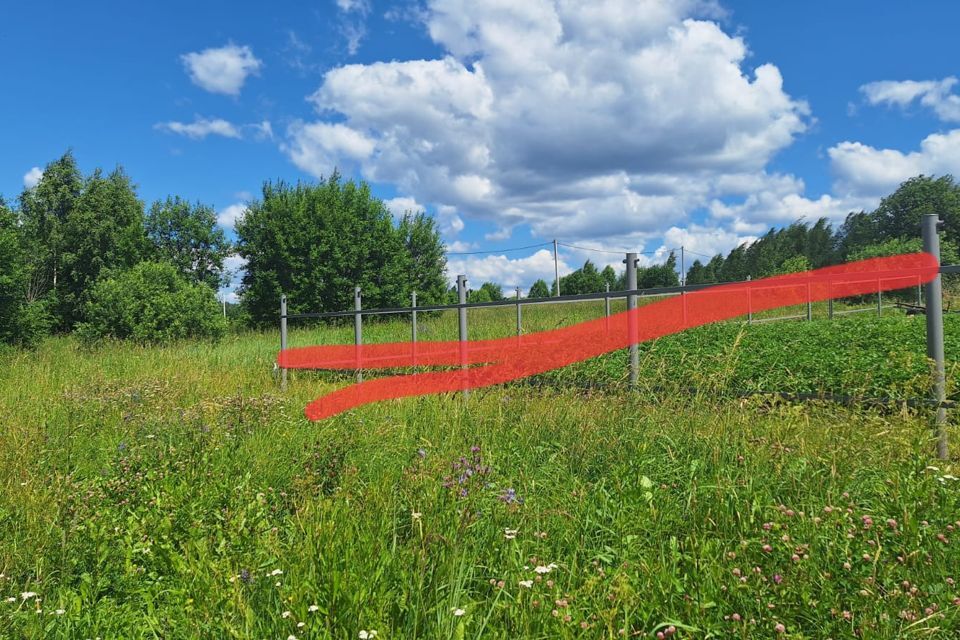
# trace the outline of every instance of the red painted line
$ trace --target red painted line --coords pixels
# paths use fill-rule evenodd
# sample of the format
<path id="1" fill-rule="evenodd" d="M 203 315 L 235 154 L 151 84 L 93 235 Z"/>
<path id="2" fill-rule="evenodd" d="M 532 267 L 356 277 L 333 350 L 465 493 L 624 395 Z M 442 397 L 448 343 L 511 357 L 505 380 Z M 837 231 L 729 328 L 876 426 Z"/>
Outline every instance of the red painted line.
<path id="1" fill-rule="evenodd" d="M 697 326 L 781 307 L 866 294 L 911 287 L 931 280 L 937 275 L 938 263 L 931 254 L 917 253 L 862 261 L 800 273 L 708 288 L 646 305 L 634 310 L 585 322 L 569 327 L 516 337 L 466 342 L 408 342 L 368 345 L 335 345 L 288 349 L 278 354 L 278 366 L 289 368 L 348 369 L 397 368 L 415 366 L 447 366 L 484 365 L 451 371 L 429 372 L 385 377 L 351 385 L 318 398 L 306 407 L 306 416 L 312 420 L 327 418 L 363 404 L 390 399 L 486 387 L 537 374 Z"/>

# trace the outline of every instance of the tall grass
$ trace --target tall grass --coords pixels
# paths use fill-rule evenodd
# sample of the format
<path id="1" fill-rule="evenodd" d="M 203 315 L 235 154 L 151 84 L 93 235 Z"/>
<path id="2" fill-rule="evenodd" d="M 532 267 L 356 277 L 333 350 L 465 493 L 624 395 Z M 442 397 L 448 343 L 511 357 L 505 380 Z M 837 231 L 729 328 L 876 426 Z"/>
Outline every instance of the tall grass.
<path id="1" fill-rule="evenodd" d="M 305 403 L 344 382 L 341 377 L 299 373 L 281 394 L 273 374 L 278 336 L 268 332 L 234 336 L 217 345 L 192 343 L 150 348 L 118 343 L 85 350 L 70 338 L 51 339 L 37 352 L 5 356 L 0 382 L 0 636 L 36 638 L 356 638 L 375 630 L 378 638 L 439 638 L 804 637 L 956 637 L 960 624 L 959 487 L 953 463 L 932 464 L 928 417 L 923 412 L 853 409 L 817 404 L 796 405 L 768 399 L 718 400 L 700 396 L 598 393 L 522 385 L 371 405 L 317 424 L 303 419 Z M 768 329 L 731 326 L 714 335 L 714 353 L 705 333 L 682 366 L 714 361 L 702 380 L 719 388 L 733 379 L 749 337 Z M 294 329 L 291 344 L 350 341 L 352 327 Z M 514 315 L 509 307 L 485 324 L 478 311 L 471 337 L 509 335 Z M 644 359 L 648 378 L 677 366 L 675 346 L 658 361 L 659 340 Z M 409 324 L 369 323 L 365 340 L 406 339 Z M 422 339 L 441 338 L 457 329 L 447 316 L 423 319 Z M 540 318 L 524 311 L 531 330 L 560 322 L 553 309 Z M 874 321 L 877 335 L 901 331 L 902 318 Z"/>

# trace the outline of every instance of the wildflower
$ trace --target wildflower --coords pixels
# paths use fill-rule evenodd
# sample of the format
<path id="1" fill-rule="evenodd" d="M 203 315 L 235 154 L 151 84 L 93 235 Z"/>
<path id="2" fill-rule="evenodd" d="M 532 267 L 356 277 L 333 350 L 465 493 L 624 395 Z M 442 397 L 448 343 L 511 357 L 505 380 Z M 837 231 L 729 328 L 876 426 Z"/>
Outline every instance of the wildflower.
<path id="1" fill-rule="evenodd" d="M 763 544 L 762 550 L 767 553 L 769 553 L 773 551 L 773 547 L 769 544 L 765 544 L 764 546 Z"/>
<path id="2" fill-rule="evenodd" d="M 292 613 L 289 611 L 284 611 L 281 615 L 281 617 L 285 619 L 291 617 Z"/>
<path id="3" fill-rule="evenodd" d="M 281 582 L 279 581 L 278 581 L 275 583 L 275 587 L 279 587 L 281 586 Z"/>
<path id="4" fill-rule="evenodd" d="M 499 497 L 498 499 L 503 502 L 507 504 L 523 504 L 523 499 L 517 496 L 515 489 L 511 488 L 507 488 Z"/>
<path id="5" fill-rule="evenodd" d="M 519 581 L 519 586 L 526 588 L 532 588 L 533 582 L 532 580 L 523 580 Z"/>
<path id="6" fill-rule="evenodd" d="M 515 539 L 518 532 L 518 530 L 514 529 L 504 529 L 504 535 L 505 539 L 510 540 Z"/>
<path id="7" fill-rule="evenodd" d="M 553 569 L 557 568 L 557 564 L 552 563 L 548 565 L 540 565 L 535 567 L 534 571 L 539 574 L 545 574 L 550 573 Z"/>
<path id="8" fill-rule="evenodd" d="M 11 596 L 7 598 L 6 597 L 6 602 L 11 603 L 15 602 L 16 600 L 16 598 L 12 596 Z"/>
<path id="9" fill-rule="evenodd" d="M 417 452 L 418 457 L 422 459 L 426 457 L 426 450 L 422 448 L 419 448 Z"/>
<path id="10" fill-rule="evenodd" d="M 741 617 L 738 613 L 734 613 L 733 615 L 732 613 L 731 619 L 736 622 L 740 622 L 741 621 Z"/>
<path id="11" fill-rule="evenodd" d="M 775 584 L 781 584 L 783 580 L 783 578 L 780 574 L 776 574 L 773 576 L 773 580 Z"/>
<path id="12" fill-rule="evenodd" d="M 55 612 L 56 615 L 60 616 L 65 614 L 65 610 L 63 609 L 56 609 Z"/>
<path id="13" fill-rule="evenodd" d="M 503 589 L 505 586 L 505 582 L 502 580 L 501 580 L 497 582 L 497 586 L 499 589 Z"/>
<path id="14" fill-rule="evenodd" d="M 287 639 L 288 640 L 297 640 L 297 638 L 295 635 L 291 634 L 290 634 Z"/>
<path id="15" fill-rule="evenodd" d="M 360 640 L 371 640 L 377 636 L 377 631 L 373 630 L 361 630 L 359 633 Z"/>
<path id="16" fill-rule="evenodd" d="M 312 613 L 318 611 L 319 609 L 318 605 L 314 604 L 313 604 L 308 607 L 308 611 Z"/>
<path id="17" fill-rule="evenodd" d="M 892 529 L 897 529 L 898 525 L 897 521 L 895 519 L 891 518 L 886 521 L 886 524 Z"/>
<path id="18" fill-rule="evenodd" d="M 871 561 L 872 558 L 871 557 L 869 553 L 865 553 L 862 555 L 862 559 L 867 562 Z"/>
<path id="19" fill-rule="evenodd" d="M 762 527 L 765 531 L 769 531 L 773 528 L 773 523 L 771 522 L 767 522 L 762 525 Z"/>
<path id="20" fill-rule="evenodd" d="M 781 623 L 779 623 L 775 625 L 774 629 L 776 633 L 780 634 L 785 633 L 786 629 L 784 625 Z"/>
<path id="21" fill-rule="evenodd" d="M 30 591 L 21 593 L 21 599 L 25 601 L 26 600 L 31 598 L 35 598 L 38 594 L 35 592 L 28 592 Z"/>
<path id="22" fill-rule="evenodd" d="M 284 572 L 280 569 L 274 569 L 270 574 L 272 576 L 276 576 L 284 574 L 282 573 Z"/>
<path id="23" fill-rule="evenodd" d="M 306 626 L 304 622 L 298 622 L 297 624 L 297 628 L 300 629 L 304 628 Z"/>
<path id="24" fill-rule="evenodd" d="M 422 517 L 422 513 L 414 511 L 415 512 L 411 512 L 411 516 L 414 521 L 420 521 Z"/>
<path id="25" fill-rule="evenodd" d="M 464 609 L 460 608 L 453 608 L 452 611 L 453 616 L 458 617 L 462 616 L 466 613 Z"/>

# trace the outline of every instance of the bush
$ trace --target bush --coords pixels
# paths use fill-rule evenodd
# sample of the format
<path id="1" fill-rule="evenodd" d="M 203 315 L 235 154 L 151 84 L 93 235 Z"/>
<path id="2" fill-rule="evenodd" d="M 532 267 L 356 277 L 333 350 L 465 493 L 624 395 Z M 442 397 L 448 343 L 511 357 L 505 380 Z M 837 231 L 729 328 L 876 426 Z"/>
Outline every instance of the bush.
<path id="1" fill-rule="evenodd" d="M 107 275 L 96 283 L 90 292 L 85 307 L 86 321 L 77 326 L 78 335 L 87 342 L 105 338 L 129 339 L 145 343 L 162 343 L 185 338 L 205 338 L 218 339 L 223 336 L 226 326 L 214 290 L 205 284 L 191 283 L 184 279 L 171 264 L 143 262 L 129 270 Z"/>

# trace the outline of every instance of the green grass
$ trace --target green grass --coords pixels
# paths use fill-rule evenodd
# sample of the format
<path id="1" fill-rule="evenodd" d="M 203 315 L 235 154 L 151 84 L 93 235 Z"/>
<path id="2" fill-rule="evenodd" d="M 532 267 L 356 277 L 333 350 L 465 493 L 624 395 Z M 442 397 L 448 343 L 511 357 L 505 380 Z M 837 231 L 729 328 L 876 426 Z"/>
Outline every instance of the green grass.
<path id="1" fill-rule="evenodd" d="M 303 419 L 303 405 L 344 381 L 344 376 L 297 372 L 281 394 L 271 371 L 278 337 L 272 332 L 233 336 L 220 343 L 148 348 L 119 344 L 84 350 L 71 338 L 49 339 L 38 352 L 6 355 L 0 372 L 0 638 L 357 638 L 362 630 L 376 630 L 378 638 L 648 638 L 675 626 L 675 637 L 954 638 L 960 629 L 960 539 L 960 483 L 955 463 L 932 461 L 928 414 L 773 401 L 716 399 L 709 395 L 576 392 L 565 381 L 622 379 L 622 352 L 547 375 L 543 388 L 524 385 L 377 404 L 316 424 Z M 643 348 L 647 386 L 684 384 L 694 372 L 699 387 L 854 384 L 873 391 L 914 392 L 923 373 L 922 317 L 826 322 L 711 327 Z M 603 310 L 596 305 L 524 313 L 529 330 L 574 322 Z M 514 309 L 471 317 L 472 338 L 510 335 Z M 352 328 L 292 330 L 292 345 L 350 340 Z M 367 341 L 406 339 L 409 324 L 385 321 L 366 326 Z M 422 339 L 451 339 L 457 329 L 448 315 L 422 321 Z M 846 350 L 837 362 L 821 362 L 830 340 Z M 948 323 L 948 354 L 957 359 L 957 325 Z M 459 481 L 461 457 L 482 471 Z M 881 347 L 861 355 L 872 340 Z"/>

